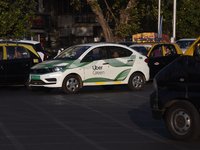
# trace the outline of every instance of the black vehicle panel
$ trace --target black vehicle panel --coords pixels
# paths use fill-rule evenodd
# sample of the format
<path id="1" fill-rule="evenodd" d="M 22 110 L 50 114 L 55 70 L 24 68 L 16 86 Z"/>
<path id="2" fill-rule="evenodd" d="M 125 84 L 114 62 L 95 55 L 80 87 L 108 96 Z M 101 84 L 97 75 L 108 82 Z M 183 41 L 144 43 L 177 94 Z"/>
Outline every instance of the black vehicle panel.
<path id="1" fill-rule="evenodd" d="M 12 84 L 24 84 L 28 77 L 29 76 L 30 66 L 31 59 L 29 58 L 25 58 L 23 59 L 15 59 L 7 60 L 6 67 L 6 83 L 7 85 Z"/>

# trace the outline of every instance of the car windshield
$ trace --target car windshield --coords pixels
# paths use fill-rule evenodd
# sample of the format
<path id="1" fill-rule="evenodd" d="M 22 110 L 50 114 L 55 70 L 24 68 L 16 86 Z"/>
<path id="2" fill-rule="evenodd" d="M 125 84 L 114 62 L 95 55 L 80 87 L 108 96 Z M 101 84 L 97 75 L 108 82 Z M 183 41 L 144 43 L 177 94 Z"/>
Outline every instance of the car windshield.
<path id="1" fill-rule="evenodd" d="M 192 43 L 196 40 L 188 40 L 186 41 L 177 41 L 176 44 L 178 44 L 180 48 L 188 48 L 191 47 L 189 46 L 193 44 Z"/>
<path id="2" fill-rule="evenodd" d="M 131 48 L 135 50 L 141 54 L 146 56 L 147 55 L 150 48 L 151 47 L 139 46 L 131 46 Z"/>
<path id="3" fill-rule="evenodd" d="M 70 59 L 74 60 L 79 58 L 89 47 L 90 49 L 90 46 L 72 46 L 66 49 L 60 54 L 53 59 Z"/>

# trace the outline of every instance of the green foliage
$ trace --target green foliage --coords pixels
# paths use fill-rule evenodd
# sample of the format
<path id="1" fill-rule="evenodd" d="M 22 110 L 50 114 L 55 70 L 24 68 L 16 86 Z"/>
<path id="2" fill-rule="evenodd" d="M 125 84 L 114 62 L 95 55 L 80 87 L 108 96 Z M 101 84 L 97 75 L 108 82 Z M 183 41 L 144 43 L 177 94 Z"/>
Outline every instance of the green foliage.
<path id="1" fill-rule="evenodd" d="M 31 21 L 30 23 L 31 18 L 35 19 L 34 9 L 36 6 L 37 5 L 35 1 L 33 0 L 28 0 L 30 1 L 24 0 L 1 0 L 0 3 L 0 29 L 1 27 L 0 33 L 0 37 L 7 38 L 20 38 L 24 35 L 30 34 L 29 31 L 32 26 Z"/>
<path id="2" fill-rule="evenodd" d="M 106 0 L 113 13 L 118 21 L 119 22 L 115 22 L 115 26 L 113 30 L 116 36 L 122 39 L 126 36 L 138 33 L 145 32 L 156 32 L 157 34 L 158 28 L 158 0 L 137 0 L 136 4 L 130 8 L 129 12 L 129 19 L 128 23 L 120 22 L 120 11 L 125 9 L 129 1 L 130 0 L 114 0 L 110 1 Z M 180 38 L 194 38 L 199 36 L 200 32 L 200 27 L 199 29 L 200 21 L 200 0 L 177 0 L 176 25 L 176 35 L 177 39 Z M 162 32 L 163 34 L 167 34 L 172 37 L 173 29 L 172 23 L 173 19 L 173 0 L 161 0 L 161 15 L 163 15 Z M 109 12 L 105 4 L 104 0 L 96 0 L 95 2 L 99 4 L 105 16 L 106 20 L 113 22 L 113 15 L 107 15 Z M 76 1 L 80 2 L 80 0 L 72 0 Z M 107 19 L 106 16 L 110 16 Z"/>
<path id="3" fill-rule="evenodd" d="M 177 8 L 176 15 L 176 37 L 177 39 L 182 38 L 193 38 L 198 37 L 200 32 L 199 30 L 200 18 L 199 19 L 200 13 L 200 2 L 197 0 L 178 0 L 177 3 L 176 10 Z M 161 7 L 163 16 L 164 16 L 163 23 L 163 32 L 164 32 L 169 35 L 172 36 L 173 30 L 172 22 L 173 18 L 173 0 L 167 0 L 163 2 Z"/>

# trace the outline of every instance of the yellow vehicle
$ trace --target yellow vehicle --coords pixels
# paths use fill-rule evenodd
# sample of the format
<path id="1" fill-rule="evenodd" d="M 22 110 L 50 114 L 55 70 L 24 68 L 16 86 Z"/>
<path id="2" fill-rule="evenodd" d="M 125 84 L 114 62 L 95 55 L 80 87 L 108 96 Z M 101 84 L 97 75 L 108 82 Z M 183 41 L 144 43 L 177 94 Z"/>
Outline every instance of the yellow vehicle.
<path id="1" fill-rule="evenodd" d="M 141 53 L 142 54 L 147 56 L 149 60 L 148 65 L 150 69 L 150 78 L 154 78 L 157 73 L 166 66 L 174 60 L 180 56 L 184 54 L 183 53 L 178 45 L 173 43 L 163 42 L 150 42 L 146 43 L 139 43 L 131 45 L 130 47 L 135 50 Z M 171 53 L 170 55 L 166 55 L 166 50 L 168 47 L 171 51 Z"/>
<path id="2" fill-rule="evenodd" d="M 31 67 L 40 62 L 41 62 L 41 58 L 40 57 L 33 47 L 32 45 L 25 44 L 11 43 L 7 42 L 9 43 L 0 43 L 0 85 L 23 85 L 28 82 L 27 81 L 29 76 L 30 71 L 30 67 Z"/>

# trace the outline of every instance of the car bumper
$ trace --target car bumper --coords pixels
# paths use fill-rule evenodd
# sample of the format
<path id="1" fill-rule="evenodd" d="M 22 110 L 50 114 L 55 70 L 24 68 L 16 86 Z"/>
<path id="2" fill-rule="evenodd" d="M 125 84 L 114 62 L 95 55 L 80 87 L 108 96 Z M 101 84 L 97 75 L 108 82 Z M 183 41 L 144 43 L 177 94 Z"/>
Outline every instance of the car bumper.
<path id="1" fill-rule="evenodd" d="M 156 91 L 153 91 L 150 95 L 150 104 L 152 111 L 152 116 L 154 119 L 161 120 L 163 119 L 163 111 L 158 109 L 158 97 Z"/>
<path id="2" fill-rule="evenodd" d="M 41 87 L 49 87 L 53 88 L 62 87 L 63 78 L 62 76 L 62 72 L 55 72 L 55 73 L 39 74 L 30 74 L 30 86 Z"/>

